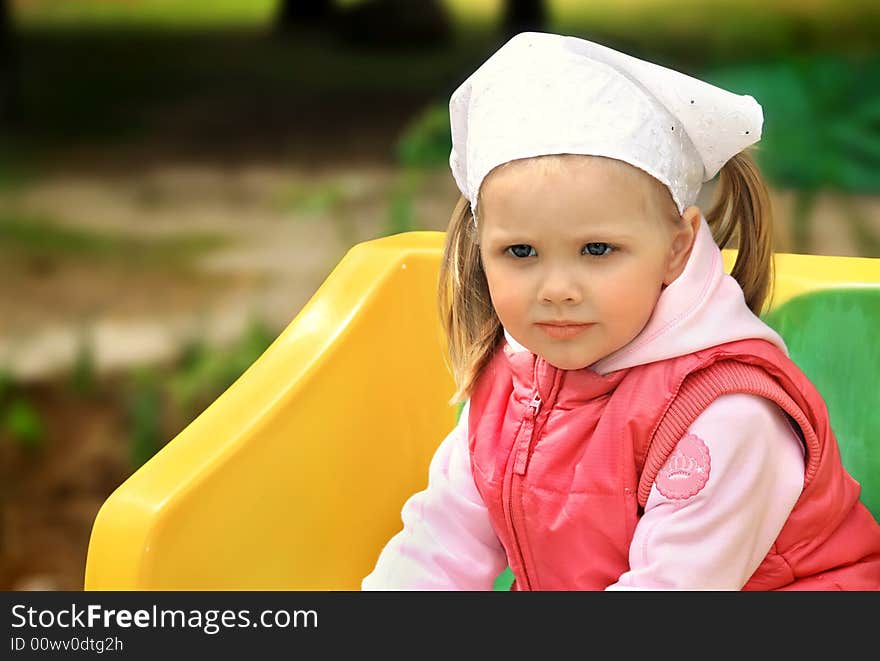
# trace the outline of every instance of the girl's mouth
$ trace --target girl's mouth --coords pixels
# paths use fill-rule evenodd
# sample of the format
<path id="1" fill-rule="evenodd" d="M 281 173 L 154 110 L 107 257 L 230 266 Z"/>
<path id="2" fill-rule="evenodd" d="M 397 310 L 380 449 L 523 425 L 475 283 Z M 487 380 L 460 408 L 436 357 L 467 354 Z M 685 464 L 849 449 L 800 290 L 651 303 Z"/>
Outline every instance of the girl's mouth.
<path id="1" fill-rule="evenodd" d="M 588 329 L 592 324 L 555 325 L 538 323 L 540 324 L 535 324 L 548 335 L 556 339 L 564 339 L 574 337 Z"/>

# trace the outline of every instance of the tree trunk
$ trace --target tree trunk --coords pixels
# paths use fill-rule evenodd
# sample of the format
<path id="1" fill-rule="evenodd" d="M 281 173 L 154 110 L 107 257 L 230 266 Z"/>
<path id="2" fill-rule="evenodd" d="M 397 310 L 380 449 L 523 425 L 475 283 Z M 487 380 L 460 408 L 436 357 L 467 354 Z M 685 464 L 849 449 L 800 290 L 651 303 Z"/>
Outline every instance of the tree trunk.
<path id="1" fill-rule="evenodd" d="M 282 32 L 298 27 L 312 27 L 325 25 L 332 17 L 334 6 L 333 0 L 281 0 L 279 9 L 275 21 L 276 30 Z"/>
<path id="2" fill-rule="evenodd" d="M 339 11 L 334 26 L 334 31 L 347 43 L 365 47 L 385 49 L 424 47 L 430 48 L 449 43 L 452 32 L 452 26 L 448 11 L 441 0 L 364 0 Z"/>
<path id="3" fill-rule="evenodd" d="M 5 125 L 9 124 L 20 119 L 20 107 L 17 46 L 15 39 L 11 9 L 7 0 L 0 0 L 0 124 Z"/>
<path id="4" fill-rule="evenodd" d="M 522 31 L 545 31 L 547 18 L 544 0 L 506 0 L 502 26 L 505 36 L 510 37 Z"/>

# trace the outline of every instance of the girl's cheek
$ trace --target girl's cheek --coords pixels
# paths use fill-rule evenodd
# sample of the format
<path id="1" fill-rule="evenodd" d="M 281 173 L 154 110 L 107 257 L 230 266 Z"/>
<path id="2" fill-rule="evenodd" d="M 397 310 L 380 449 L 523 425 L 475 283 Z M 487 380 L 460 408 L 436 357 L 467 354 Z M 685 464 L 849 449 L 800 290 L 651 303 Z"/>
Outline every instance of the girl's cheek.
<path id="1" fill-rule="evenodd" d="M 630 283 L 622 283 L 608 284 L 604 289 L 603 298 L 608 308 L 616 309 L 621 321 L 625 319 L 638 322 L 643 318 L 647 319 L 650 315 L 656 302 L 656 298 L 651 290 L 646 288 L 644 282 L 635 281 Z"/>

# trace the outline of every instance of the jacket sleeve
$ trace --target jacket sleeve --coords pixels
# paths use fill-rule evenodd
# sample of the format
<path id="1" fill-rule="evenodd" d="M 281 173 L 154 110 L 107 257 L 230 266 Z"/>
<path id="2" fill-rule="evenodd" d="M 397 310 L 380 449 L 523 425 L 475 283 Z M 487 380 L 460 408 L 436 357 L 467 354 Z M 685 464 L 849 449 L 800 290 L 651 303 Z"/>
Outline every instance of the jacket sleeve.
<path id="1" fill-rule="evenodd" d="M 802 491 L 805 470 L 803 445 L 784 413 L 774 402 L 751 394 L 727 394 L 716 399 L 693 423 L 657 476 L 643 514 L 636 527 L 629 551 L 630 567 L 609 590 L 713 589 L 718 590 L 738 590 L 743 587 L 771 548 Z M 701 467 L 709 474 L 707 480 L 693 478 Z"/>
<path id="2" fill-rule="evenodd" d="M 496 578 L 507 565 L 506 555 L 491 525 L 487 509 L 476 488 L 472 474 L 467 432 L 469 401 L 464 406 L 457 425 L 438 447 L 430 463 L 428 487 L 408 498 L 402 509 L 403 529 L 390 539 L 380 554 L 375 569 L 362 580 L 362 590 L 491 590 Z"/>

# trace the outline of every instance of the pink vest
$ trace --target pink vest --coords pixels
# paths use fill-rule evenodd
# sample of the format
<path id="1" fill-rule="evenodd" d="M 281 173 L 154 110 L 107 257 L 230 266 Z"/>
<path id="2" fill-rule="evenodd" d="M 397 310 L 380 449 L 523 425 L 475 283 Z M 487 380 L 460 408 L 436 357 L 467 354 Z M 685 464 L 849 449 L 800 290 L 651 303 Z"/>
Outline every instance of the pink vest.
<path id="1" fill-rule="evenodd" d="M 803 491 L 775 543 L 743 589 L 880 589 L 880 527 L 859 499 L 860 485 L 844 470 L 823 399 L 802 372 L 776 346 L 760 339 L 726 343 L 679 357 L 624 369 L 602 376 L 588 369 L 562 371 L 527 351 L 509 353 L 503 341 L 477 381 L 470 400 L 469 443 L 473 476 L 516 579 L 513 589 L 548 590 L 605 589 L 627 571 L 630 542 L 657 473 L 693 421 L 716 397 L 729 392 L 749 392 L 774 401 L 800 426 L 807 456 Z"/>

